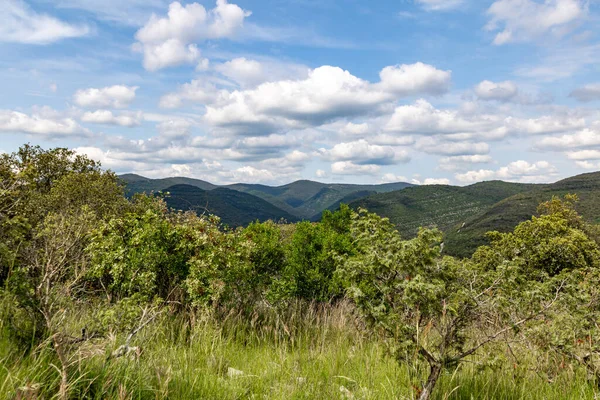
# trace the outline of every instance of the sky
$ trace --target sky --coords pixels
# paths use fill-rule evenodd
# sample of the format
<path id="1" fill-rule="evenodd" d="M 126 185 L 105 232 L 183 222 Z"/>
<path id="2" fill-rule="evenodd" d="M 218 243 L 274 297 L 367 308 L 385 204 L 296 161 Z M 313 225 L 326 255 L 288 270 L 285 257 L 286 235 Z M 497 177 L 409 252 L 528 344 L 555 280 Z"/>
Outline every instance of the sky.
<path id="1" fill-rule="evenodd" d="M 216 0 L 192 2 L 161 0 L 0 0 L 0 152 L 13 152 L 26 142 L 46 148 L 67 147 L 100 161 L 104 167 L 119 173 L 135 173 L 148 177 L 188 176 L 220 184 L 240 182 L 280 185 L 304 178 L 324 182 L 377 183 L 404 181 L 419 184 L 467 184 L 492 179 L 519 182 L 553 182 L 569 176 L 600 169 L 600 0 Z"/>

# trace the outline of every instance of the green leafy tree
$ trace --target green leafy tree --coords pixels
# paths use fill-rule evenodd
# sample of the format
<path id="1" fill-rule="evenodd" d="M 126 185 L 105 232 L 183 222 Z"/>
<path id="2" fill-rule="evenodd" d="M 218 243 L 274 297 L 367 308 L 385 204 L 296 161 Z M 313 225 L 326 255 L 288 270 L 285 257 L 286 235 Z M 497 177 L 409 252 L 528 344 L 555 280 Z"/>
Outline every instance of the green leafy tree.
<path id="1" fill-rule="evenodd" d="M 562 199 L 556 197 L 540 205 L 540 215 L 518 225 L 513 232 L 505 233 L 492 232 L 490 245 L 479 248 L 473 256 L 473 261 L 483 268 L 498 276 L 504 276 L 505 283 L 497 294 L 497 316 L 503 320 L 519 320 L 535 314 L 515 334 L 520 338 L 538 347 L 560 364 L 566 358 L 586 368 L 595 378 L 600 380 L 600 345 L 595 339 L 600 333 L 596 322 L 600 316 L 600 249 L 597 242 L 587 234 L 594 231 L 575 211 L 577 196 L 569 195 Z M 551 366 L 544 366 L 548 371 Z"/>
<path id="2" fill-rule="evenodd" d="M 491 273 L 475 263 L 458 261 L 450 257 L 440 258 L 441 233 L 437 230 L 421 229 L 415 239 L 403 241 L 395 228 L 388 220 L 362 210 L 354 215 L 351 230 L 357 254 L 348 258 L 341 257 L 338 274 L 344 278 L 349 295 L 354 301 L 370 326 L 389 340 L 391 349 L 400 361 L 423 360 L 429 365 L 429 374 L 418 397 L 424 400 L 430 397 L 441 374 L 445 369 L 454 368 L 465 359 L 513 328 L 525 323 L 539 314 L 537 308 L 518 320 L 507 318 L 500 323 L 488 326 L 473 337 L 469 335 L 494 313 L 498 304 L 496 292 L 507 283 L 507 274 Z"/>
<path id="3" fill-rule="evenodd" d="M 240 230 L 232 231 L 226 231 L 220 228 L 220 221 L 217 217 L 211 216 L 207 218 L 202 217 L 197 220 L 198 225 L 193 231 L 193 239 L 189 242 L 195 251 L 189 261 L 189 274 L 186 280 L 187 292 L 194 305 L 200 308 L 212 307 L 214 310 L 220 306 L 230 306 L 234 308 L 239 308 L 248 300 L 245 296 L 252 291 L 251 282 L 256 279 L 254 275 L 256 271 L 251 261 L 253 245 Z"/>
<path id="4" fill-rule="evenodd" d="M 0 155 L 0 284 L 21 263 L 29 242 L 33 239 L 33 234 L 49 213 L 64 213 L 68 210 L 76 214 L 82 206 L 86 206 L 100 218 L 120 212 L 127 203 L 124 197 L 122 188 L 115 174 L 100 170 L 100 164 L 65 148 L 58 148 L 45 150 L 38 146 L 24 145 L 16 153 Z"/>
<path id="5" fill-rule="evenodd" d="M 350 237 L 351 211 L 348 206 L 342 205 L 340 209 L 334 213 L 328 210 L 323 213 L 321 222 L 313 223 L 306 221 L 297 224 L 286 251 L 286 268 L 281 279 L 277 281 L 272 290 L 274 297 L 281 299 L 290 298 L 299 298 L 307 300 L 324 302 L 339 298 L 343 295 L 343 289 L 335 274 L 336 268 L 336 255 L 344 255 L 353 254 L 354 248 Z"/>
<path id="6" fill-rule="evenodd" d="M 92 264 L 89 275 L 103 290 L 109 301 L 117 300 L 138 294 L 150 299 L 156 296 L 166 299 L 186 278 L 188 271 L 188 262 L 192 250 L 184 243 L 187 227 L 181 216 L 170 215 L 161 199 L 140 196 L 132 206 L 133 210 L 120 217 L 103 222 L 93 233 L 87 250 Z"/>
<path id="7" fill-rule="evenodd" d="M 74 309 L 73 303 L 85 289 L 84 278 L 89 264 L 84 250 L 91 227 L 98 221 L 93 213 L 86 206 L 75 212 L 48 214 L 42 223 L 37 226 L 23 256 L 22 262 L 8 278 L 8 290 L 3 301 L 10 301 L 12 310 L 5 316 L 17 336 L 23 336 L 30 341 L 34 338 L 47 340 L 52 344 L 60 362 L 60 379 L 59 399 L 67 399 L 68 371 L 73 361 L 69 358 L 69 347 L 70 337 L 66 331 L 63 322 Z"/>
<path id="8" fill-rule="evenodd" d="M 237 282 L 244 282 L 244 290 L 240 291 L 243 302 L 251 306 L 258 301 L 262 299 L 271 286 L 273 281 L 281 277 L 286 265 L 285 253 L 281 230 L 279 225 L 271 221 L 261 222 L 263 223 L 256 222 L 251 224 L 243 230 L 243 239 L 247 241 L 251 244 L 249 259 L 251 266 L 251 270 L 245 272 L 238 277 Z"/>
<path id="9" fill-rule="evenodd" d="M 492 269 L 504 263 L 509 263 L 518 268 L 520 273 L 526 274 L 529 278 L 541 280 L 558 274 L 563 270 L 571 270 L 591 266 L 597 266 L 600 261 L 597 243 L 587 235 L 585 225 L 573 208 L 573 203 L 569 200 L 561 206 L 560 200 L 556 199 L 541 205 L 542 215 L 520 224 L 511 232 L 507 233 L 491 232 L 487 234 L 491 241 L 491 245 L 479 247 L 472 259 L 488 269 Z"/>

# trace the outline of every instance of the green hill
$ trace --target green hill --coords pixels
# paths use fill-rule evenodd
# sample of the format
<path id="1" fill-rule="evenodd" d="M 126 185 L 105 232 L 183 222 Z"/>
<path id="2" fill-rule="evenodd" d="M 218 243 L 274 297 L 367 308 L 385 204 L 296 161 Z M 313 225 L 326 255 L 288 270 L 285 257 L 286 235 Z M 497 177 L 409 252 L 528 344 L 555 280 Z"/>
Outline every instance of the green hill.
<path id="1" fill-rule="evenodd" d="M 522 184 L 499 181 L 483 182 L 464 187 L 444 185 L 416 186 L 403 182 L 379 185 L 328 184 L 306 180 L 302 180 L 276 187 L 256 184 L 235 184 L 222 187 L 200 180 L 185 178 L 150 179 L 134 174 L 121 175 L 121 179 L 126 183 L 128 194 L 138 192 L 175 191 L 168 202 L 171 207 L 185 210 L 192 209 L 201 212 L 207 209 L 212 213 L 221 216 L 224 222 L 233 226 L 244 225 L 254 220 L 283 219 L 294 221 L 301 219 L 318 220 L 325 209 L 336 210 L 342 202 L 354 208 L 362 207 L 391 219 L 404 237 L 413 237 L 420 226 L 437 226 L 445 232 L 445 250 L 448 254 L 464 257 L 468 256 L 479 246 L 486 243 L 485 233 L 492 230 L 505 232 L 513 229 L 518 223 L 528 219 L 536 212 L 537 205 L 555 195 L 561 196 L 567 193 L 577 193 L 581 200 L 577 208 L 585 218 L 592 222 L 600 223 L 600 172 L 574 176 L 549 185 Z"/>
<path id="2" fill-rule="evenodd" d="M 554 196 L 563 196 L 568 193 L 578 194 L 580 200 L 576 207 L 578 211 L 587 221 L 594 223 L 600 223 L 600 172 L 595 172 L 579 175 L 559 181 L 553 184 L 539 186 L 532 190 L 514 195 L 496 203 L 486 210 L 477 215 L 472 216 L 464 221 L 464 226 L 454 226 L 446 231 L 445 245 L 449 254 L 464 257 L 468 256 L 479 246 L 486 243 L 485 233 L 494 230 L 505 232 L 511 231 L 517 224 L 531 218 L 536 212 L 537 207 L 541 202 L 549 200 Z"/>
<path id="3" fill-rule="evenodd" d="M 135 174 L 126 174 L 118 176 L 126 185 L 126 191 L 127 195 L 131 195 L 135 193 L 141 193 L 145 192 L 148 193 L 162 191 L 171 186 L 179 184 L 184 184 L 194 186 L 204 190 L 211 190 L 218 187 L 217 186 L 205 181 L 196 179 L 181 177 L 174 177 L 159 179 L 151 179 Z"/>
<path id="4" fill-rule="evenodd" d="M 335 211 L 339 208 L 341 204 L 349 204 L 355 201 L 374 195 L 378 194 L 378 192 L 366 190 L 361 191 L 353 192 L 339 200 L 327 208 L 327 209 L 331 211 Z"/>
<path id="5" fill-rule="evenodd" d="M 362 194 L 367 195 L 373 192 L 382 193 L 400 190 L 414 185 L 403 182 L 375 185 L 333 184 L 328 184 L 305 180 L 301 180 L 283 186 L 273 187 L 263 185 L 243 184 L 236 184 L 228 186 L 229 188 L 255 195 L 264 199 L 284 210 L 301 218 L 308 219 L 318 219 L 324 210 L 339 206 L 340 201 L 348 196 L 356 198 Z"/>
<path id="6" fill-rule="evenodd" d="M 148 193 L 162 191 L 174 185 L 182 184 L 194 186 L 204 190 L 214 190 L 218 188 L 226 188 L 256 196 L 270 203 L 276 207 L 300 219 L 318 220 L 324 210 L 339 207 L 340 202 L 348 202 L 375 193 L 389 192 L 402 189 L 413 185 L 403 182 L 373 185 L 337 184 L 328 184 L 305 180 L 301 180 L 281 186 L 270 186 L 258 184 L 248 184 L 240 183 L 224 186 L 218 186 L 202 180 L 182 177 L 173 177 L 161 179 L 151 179 L 133 174 L 119 175 L 126 185 L 126 191 L 127 195 L 144 192 Z"/>
<path id="7" fill-rule="evenodd" d="M 294 222 L 298 220 L 296 217 L 278 208 L 264 200 L 252 195 L 225 188 L 218 188 L 211 190 L 204 190 L 195 186 L 186 184 L 177 184 L 165 189 L 169 194 L 166 198 L 167 205 L 172 208 L 185 211 L 192 210 L 200 214 L 207 213 L 219 216 L 224 224 L 234 227 L 246 225 L 257 220 L 263 221 L 270 220 L 278 221 L 283 219 L 289 222 Z"/>
<path id="8" fill-rule="evenodd" d="M 537 185 L 528 184 L 510 183 L 499 181 L 487 181 L 464 187 L 444 185 L 433 185 L 412 187 L 397 191 L 373 195 L 349 203 L 352 208 L 363 207 L 382 216 L 388 217 L 396 225 L 403 236 L 410 237 L 415 236 L 420 226 L 436 226 L 445 231 L 465 221 L 486 211 L 495 204 L 500 201 L 516 194 L 529 191 L 537 187 Z"/>

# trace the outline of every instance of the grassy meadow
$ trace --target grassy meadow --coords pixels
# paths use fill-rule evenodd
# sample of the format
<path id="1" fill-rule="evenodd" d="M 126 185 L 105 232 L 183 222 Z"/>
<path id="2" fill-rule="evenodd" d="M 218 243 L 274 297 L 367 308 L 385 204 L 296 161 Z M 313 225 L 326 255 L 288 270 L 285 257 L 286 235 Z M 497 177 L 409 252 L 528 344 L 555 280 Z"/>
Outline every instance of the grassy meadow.
<path id="1" fill-rule="evenodd" d="M 254 323 L 232 313 L 217 320 L 213 317 L 190 314 L 169 314 L 167 310 L 135 336 L 131 343 L 140 350 L 127 356 L 111 359 L 110 354 L 126 339 L 124 334 L 109 335 L 105 338 L 91 340 L 76 348 L 70 357 L 69 397 L 85 399 L 397 399 L 414 399 L 427 376 L 427 366 L 419 361 L 399 363 L 387 355 L 387 347 L 382 338 L 366 335 L 350 303 L 320 306 L 299 303 L 293 305 L 284 316 L 269 311 Z M 532 352 L 518 363 L 493 366 L 493 360 L 475 357 L 455 370 L 442 375 L 434 399 L 595 399 L 600 392 L 594 382 L 589 380 L 584 371 L 565 368 L 550 379 L 536 370 L 539 355 Z M 60 380 L 57 356 L 46 341 L 25 354 L 4 335 L 0 340 L 0 399 L 49 399 L 56 396 Z M 77 328 L 86 317 L 86 309 L 64 322 Z M 510 360 L 510 354 L 504 353 L 498 356 Z M 528 349 L 514 348 L 521 353 Z"/>

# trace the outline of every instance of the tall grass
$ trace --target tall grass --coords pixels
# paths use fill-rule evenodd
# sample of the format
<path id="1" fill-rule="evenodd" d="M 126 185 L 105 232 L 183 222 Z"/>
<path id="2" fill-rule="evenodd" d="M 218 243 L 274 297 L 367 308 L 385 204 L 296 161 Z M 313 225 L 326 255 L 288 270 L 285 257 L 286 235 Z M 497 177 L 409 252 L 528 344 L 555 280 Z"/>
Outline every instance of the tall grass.
<path id="1" fill-rule="evenodd" d="M 350 305 L 321 306 L 296 303 L 283 312 L 260 310 L 249 316 L 232 313 L 209 316 L 191 313 L 164 313 L 134 337 L 131 344 L 140 348 L 139 354 L 110 359 L 111 352 L 125 341 L 125 334 L 113 334 L 86 342 L 70 351 L 72 363 L 69 369 L 69 395 L 75 399 L 364 399 L 412 399 L 426 376 L 425 366 L 418 364 L 399 364 L 391 357 L 386 356 L 386 345 L 378 338 L 365 334 Z M 535 362 L 533 356 L 520 367 L 508 366 L 496 369 L 481 367 L 475 360 L 443 375 L 435 395 L 439 399 L 594 399 L 598 392 L 581 371 L 565 369 L 551 383 L 531 370 Z M 4 324 L 0 322 L 0 399 L 48 399 L 56 396 L 60 381 L 59 362 L 50 344 L 43 344 L 32 349 L 24 349 L 12 341 Z M 76 333 L 89 310 L 82 309 L 68 320 L 66 329 Z"/>

